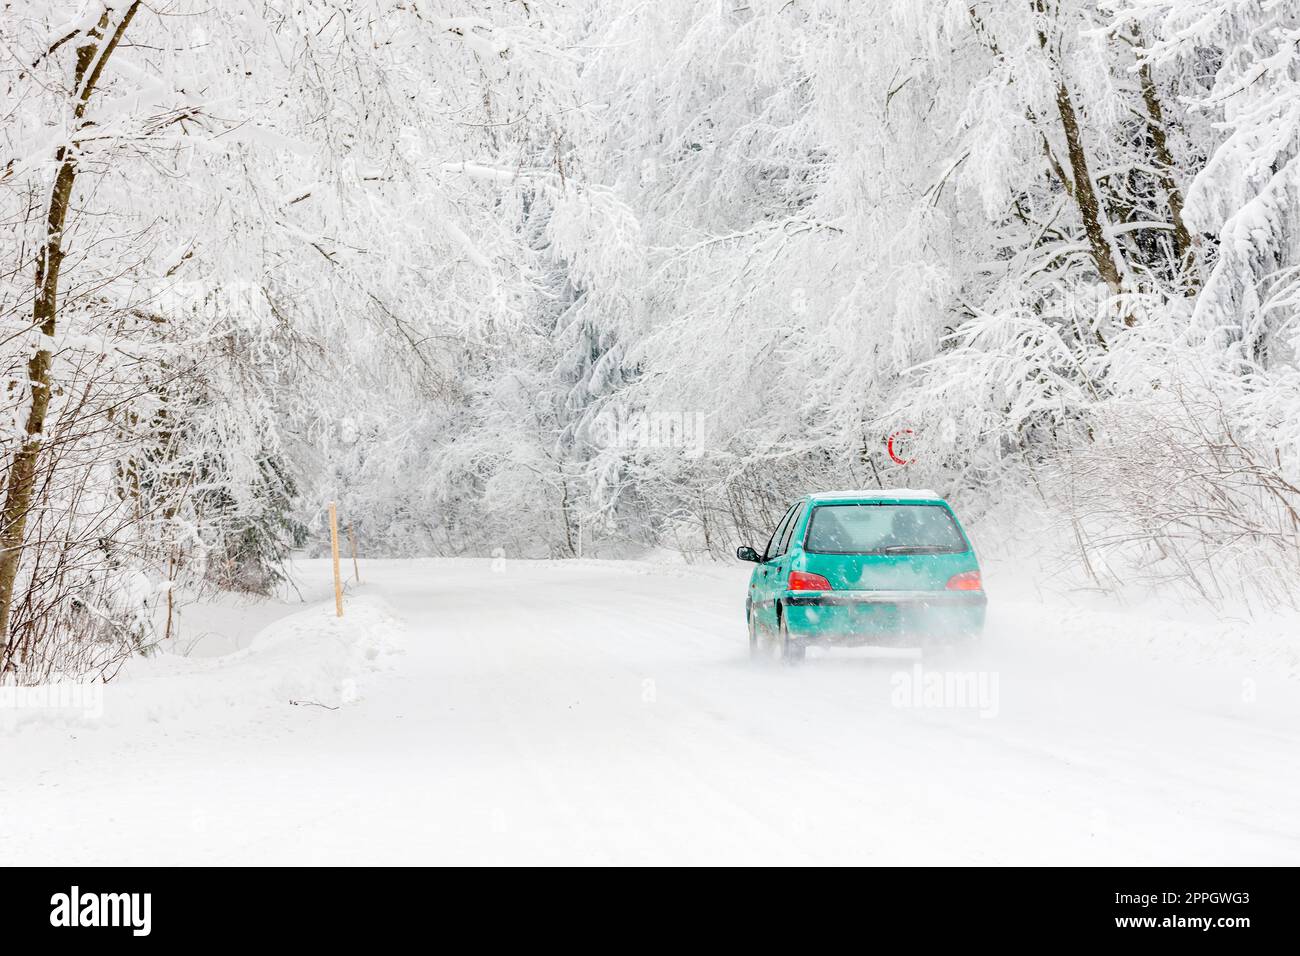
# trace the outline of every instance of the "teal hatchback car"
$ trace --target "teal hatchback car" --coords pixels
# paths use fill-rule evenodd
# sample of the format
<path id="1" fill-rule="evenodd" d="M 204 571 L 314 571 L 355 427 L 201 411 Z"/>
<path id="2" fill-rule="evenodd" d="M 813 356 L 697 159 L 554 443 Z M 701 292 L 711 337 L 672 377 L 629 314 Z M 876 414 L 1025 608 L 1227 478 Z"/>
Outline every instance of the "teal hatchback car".
<path id="1" fill-rule="evenodd" d="M 970 640 L 982 633 L 987 603 L 976 554 L 950 505 L 932 492 L 908 490 L 821 492 L 794 502 L 781 519 L 762 553 L 747 545 L 737 549 L 738 559 L 755 562 L 745 606 L 752 657 L 761 657 L 773 643 L 785 661 L 801 661 L 807 646 L 914 646 Z"/>

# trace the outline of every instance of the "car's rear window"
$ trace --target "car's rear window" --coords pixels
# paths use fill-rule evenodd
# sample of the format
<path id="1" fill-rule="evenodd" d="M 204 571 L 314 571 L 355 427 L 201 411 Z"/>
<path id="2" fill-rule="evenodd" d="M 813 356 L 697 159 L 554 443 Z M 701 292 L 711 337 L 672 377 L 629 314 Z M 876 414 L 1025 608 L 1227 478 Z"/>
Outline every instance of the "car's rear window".
<path id="1" fill-rule="evenodd" d="M 805 541 L 805 550 L 819 553 L 880 554 L 956 553 L 968 550 L 967 542 L 948 510 L 940 505 L 916 504 L 840 504 L 817 506 L 813 511 Z"/>

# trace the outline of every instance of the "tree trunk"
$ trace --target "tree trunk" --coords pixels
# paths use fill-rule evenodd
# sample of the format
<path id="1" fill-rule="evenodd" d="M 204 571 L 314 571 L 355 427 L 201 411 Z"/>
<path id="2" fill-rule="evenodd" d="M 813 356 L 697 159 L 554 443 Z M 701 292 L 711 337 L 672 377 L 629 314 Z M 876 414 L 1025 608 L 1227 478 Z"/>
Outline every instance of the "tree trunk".
<path id="1" fill-rule="evenodd" d="M 1044 23 L 1047 5 L 1046 0 L 1032 0 L 1032 6 L 1038 22 L 1038 38 L 1041 49 L 1050 56 L 1057 81 L 1055 102 L 1065 137 L 1072 181 L 1066 186 L 1079 211 L 1097 273 L 1114 293 L 1119 293 L 1122 285 L 1122 273 L 1109 237 L 1106 220 L 1088 165 L 1077 114 L 1058 56 L 1053 54 Z M 1125 314 L 1125 325 L 1133 325 L 1132 316 Z"/>
<path id="2" fill-rule="evenodd" d="M 1148 126 L 1156 159 L 1159 166 L 1161 186 L 1165 193 L 1173 234 L 1174 245 L 1179 271 L 1187 280 L 1186 295 L 1195 295 L 1200 282 L 1196 271 L 1191 237 L 1183 218 L 1183 197 L 1175 178 L 1176 165 L 1168 144 L 1162 108 L 1149 61 L 1142 58 L 1138 73 L 1143 100 L 1148 116 Z"/>
<path id="3" fill-rule="evenodd" d="M 1121 290 L 1121 273 L 1107 233 L 1105 218 L 1087 163 L 1086 153 L 1071 96 L 1065 83 L 1062 79 L 1057 87 L 1056 102 L 1067 144 L 1067 152 L 1071 168 L 1073 184 L 1072 194 L 1082 218 L 1092 257 L 1098 274 L 1115 294 Z M 1131 324 L 1131 317 L 1126 317 L 1126 324 Z"/>
<path id="4" fill-rule="evenodd" d="M 46 214 L 44 240 L 36 258 L 33 325 L 41 331 L 42 342 L 27 366 L 31 404 L 24 427 L 24 439 L 11 464 L 0 523 L 0 674 L 8 658 L 10 621 L 15 585 L 43 440 L 52 385 L 50 339 L 56 331 L 60 269 L 64 253 L 64 230 L 77 172 L 79 145 L 75 138 L 83 122 L 87 105 L 108 61 L 139 6 L 141 0 L 134 0 L 110 37 L 104 40 L 110 14 L 107 9 L 78 48 L 74 77 L 73 142 L 60 146 L 55 155 L 57 172 Z"/>

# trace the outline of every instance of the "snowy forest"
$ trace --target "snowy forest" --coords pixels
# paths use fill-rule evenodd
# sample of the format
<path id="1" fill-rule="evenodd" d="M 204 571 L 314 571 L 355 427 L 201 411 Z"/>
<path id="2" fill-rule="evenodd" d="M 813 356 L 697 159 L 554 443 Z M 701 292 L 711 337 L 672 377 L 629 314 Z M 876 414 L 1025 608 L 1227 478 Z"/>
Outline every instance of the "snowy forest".
<path id="1" fill-rule="evenodd" d="M 962 504 L 974 527 L 1035 528 L 1088 588 L 1165 587 L 1193 602 L 1271 607 L 1296 601 L 1300 554 L 1300 9 L 1294 0 L 467 0 L 5 0 L 0 6 L 0 373 L 0 676 L 6 683 L 99 672 L 172 636 L 174 603 L 215 591 L 269 594 L 291 553 L 327 554 L 324 507 L 335 500 L 370 555 L 625 556 L 666 549 L 703 562 L 764 539 L 791 500 L 815 488 L 927 487 Z M 905 455 L 885 446 L 906 433 Z"/>

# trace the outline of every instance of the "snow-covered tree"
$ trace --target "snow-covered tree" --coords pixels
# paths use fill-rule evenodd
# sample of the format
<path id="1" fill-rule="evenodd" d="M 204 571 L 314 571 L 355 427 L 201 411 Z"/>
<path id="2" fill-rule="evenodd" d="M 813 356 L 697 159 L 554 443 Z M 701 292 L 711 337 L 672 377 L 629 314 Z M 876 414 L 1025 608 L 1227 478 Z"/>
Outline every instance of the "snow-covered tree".
<path id="1" fill-rule="evenodd" d="M 730 0 L 623 5 L 587 0 L 338 0 L 133 3 L 129 0 L 11 0 L 0 23 L 0 367 L 3 371 L 0 668 L 24 675 L 107 662 L 170 633 L 174 601 L 203 587 L 271 589 L 290 548 L 322 549 L 321 512 L 334 499 L 372 553 L 494 552 L 563 556 L 661 546 L 720 554 L 763 535 L 794 494 L 824 485 L 926 484 L 992 510 L 1034 488 L 1088 548 L 1202 579 L 1211 541 L 1251 578 L 1280 566 L 1299 497 L 1300 14 L 1284 0 L 902 0 L 865 10 L 834 0 Z M 1182 522 L 1150 503 L 1158 487 L 1182 488 Z M 1165 450 L 1135 472 L 1122 451 L 1146 441 Z M 884 453 L 886 435 L 909 435 L 908 465 Z"/>

